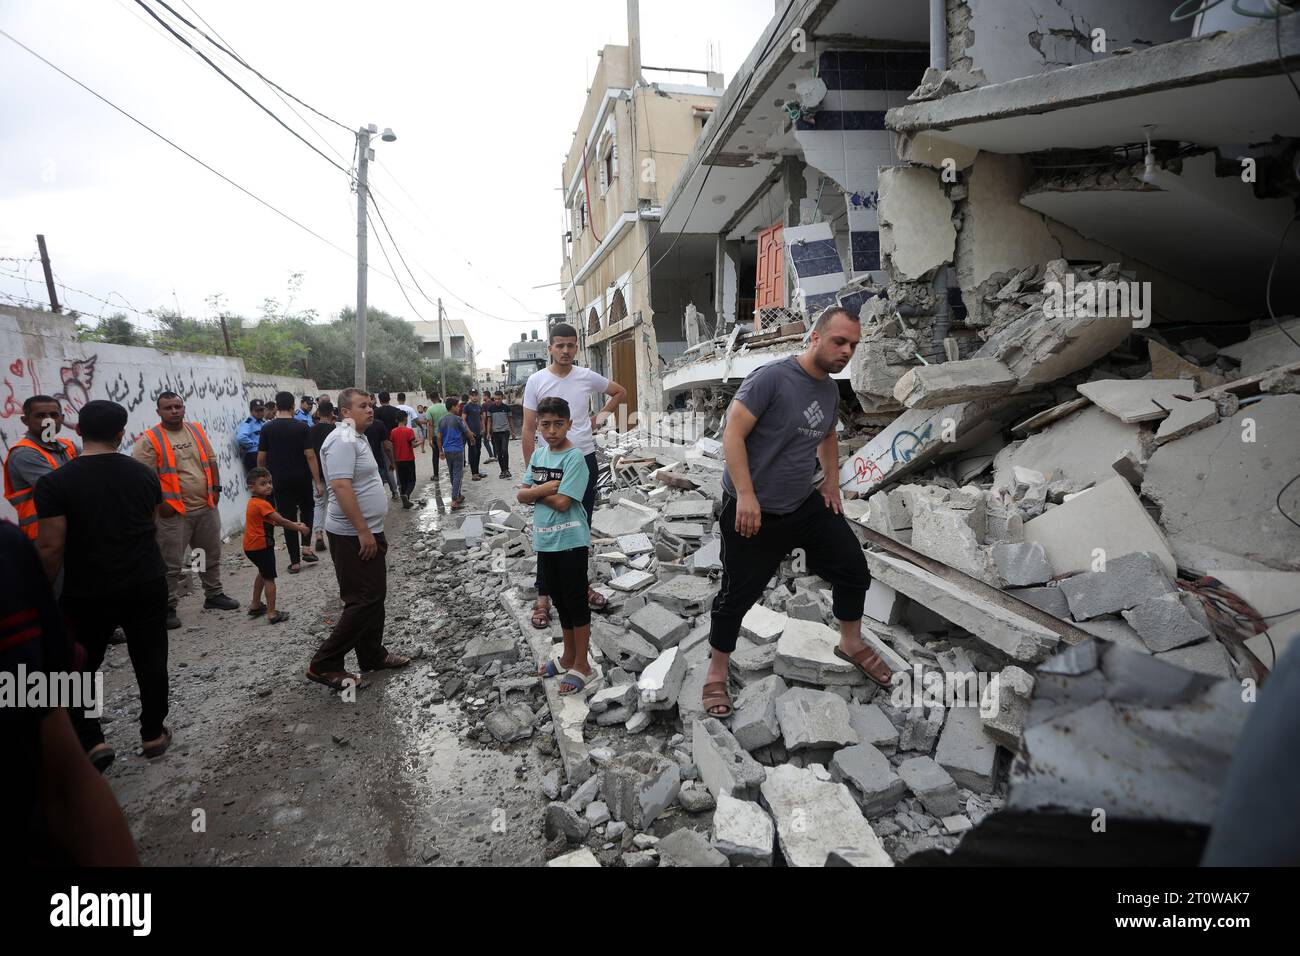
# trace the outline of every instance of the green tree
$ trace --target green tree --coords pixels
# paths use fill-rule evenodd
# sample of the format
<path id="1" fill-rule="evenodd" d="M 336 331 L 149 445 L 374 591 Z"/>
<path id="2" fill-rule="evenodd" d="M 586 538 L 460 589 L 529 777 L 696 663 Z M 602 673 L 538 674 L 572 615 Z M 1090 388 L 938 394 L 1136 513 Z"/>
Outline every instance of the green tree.
<path id="1" fill-rule="evenodd" d="M 101 318 L 94 327 L 77 322 L 77 333 L 79 341 L 131 346 L 146 346 L 150 343 L 148 335 L 135 327 L 129 318 L 123 313 L 117 313 L 111 316 Z"/>
<path id="2" fill-rule="evenodd" d="M 460 395 L 468 392 L 472 385 L 465 362 L 453 359 L 437 360 L 425 363 L 422 379 L 422 387 L 427 394 L 437 394 L 445 398 L 442 391 L 442 376 L 443 366 L 446 365 L 446 390 L 448 394 Z"/>

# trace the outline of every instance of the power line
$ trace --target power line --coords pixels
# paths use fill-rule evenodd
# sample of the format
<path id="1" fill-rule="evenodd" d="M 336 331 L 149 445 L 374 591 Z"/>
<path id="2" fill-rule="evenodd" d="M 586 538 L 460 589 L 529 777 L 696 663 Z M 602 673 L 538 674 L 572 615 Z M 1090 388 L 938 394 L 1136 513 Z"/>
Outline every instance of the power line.
<path id="1" fill-rule="evenodd" d="M 258 100 L 219 66 L 164 20 L 142 0 L 134 1 L 173 36 L 197 55 L 214 70 L 246 97 L 297 139 L 320 156 L 328 163 L 347 175 L 351 172 L 331 158 L 291 127 L 273 111 Z"/>
<path id="2" fill-rule="evenodd" d="M 375 233 L 375 240 L 391 270 L 396 271 L 385 247 L 374 226 L 374 220 L 370 215 L 370 211 L 368 208 L 366 212 L 367 220 L 370 222 L 371 228 Z M 398 281 L 398 285 L 408 305 L 420 321 L 426 321 L 414 305 L 406 291 L 405 286 Z"/>

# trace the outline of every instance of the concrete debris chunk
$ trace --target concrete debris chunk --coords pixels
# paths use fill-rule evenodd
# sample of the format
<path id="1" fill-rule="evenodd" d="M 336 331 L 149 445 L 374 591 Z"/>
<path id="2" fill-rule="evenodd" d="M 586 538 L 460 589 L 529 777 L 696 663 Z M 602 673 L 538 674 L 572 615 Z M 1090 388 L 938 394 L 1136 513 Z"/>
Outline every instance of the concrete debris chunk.
<path id="1" fill-rule="evenodd" d="M 778 641 L 774 666 L 775 673 L 787 679 L 818 685 L 850 685 L 866 683 L 866 678 L 852 664 L 835 656 L 833 652 L 839 641 L 838 633 L 820 623 L 789 619 Z"/>
<path id="2" fill-rule="evenodd" d="M 865 704 L 849 703 L 850 723 L 857 735 L 860 743 L 869 744 L 886 754 L 892 754 L 898 749 L 899 739 L 899 732 L 877 704 Z"/>
<path id="3" fill-rule="evenodd" d="M 900 732 L 898 747 L 899 751 L 917 751 L 923 753 L 928 753 L 933 750 L 943 726 L 946 714 L 945 706 L 933 705 L 928 710 L 924 707 L 913 707 L 908 722 Z"/>
<path id="4" fill-rule="evenodd" d="M 1103 571 L 1089 571 L 1061 580 L 1059 588 L 1068 603 L 1071 614 L 1076 621 L 1084 621 L 1102 615 L 1126 610 L 1158 597 L 1176 594 L 1176 588 L 1170 580 L 1158 554 L 1143 552 L 1134 552 L 1109 558 Z"/>
<path id="5" fill-rule="evenodd" d="M 470 639 L 461 658 L 461 664 L 472 671 L 495 661 L 506 663 L 512 663 L 518 660 L 519 654 L 516 640 L 513 636 L 499 637 L 488 635 L 480 635 Z"/>
<path id="6" fill-rule="evenodd" d="M 1208 640 L 1202 642 L 1160 653 L 1155 655 L 1158 660 L 1198 673 L 1220 678 L 1232 678 L 1234 674 L 1233 662 L 1226 648 L 1217 640 Z"/>
<path id="7" fill-rule="evenodd" d="M 714 502 L 707 499 L 681 498 L 668 503 L 663 512 L 663 517 L 669 521 L 699 521 L 712 519 L 714 510 Z"/>
<path id="8" fill-rule="evenodd" d="M 737 799 L 725 794 L 718 797 L 712 823 L 712 846 L 729 859 L 732 866 L 770 866 L 775 846 L 775 826 L 770 816 L 755 802 Z"/>
<path id="9" fill-rule="evenodd" d="M 776 708 L 784 745 L 789 752 L 811 749 L 842 747 L 859 742 L 851 723 L 846 701 L 836 694 L 805 688 L 787 690 L 777 701 Z"/>
<path id="10" fill-rule="evenodd" d="M 761 786 L 762 803 L 771 813 L 775 821 L 780 848 L 788 865 L 823 867 L 831 851 L 846 848 L 860 852 L 870 865 L 887 867 L 893 864 L 846 786 L 840 783 L 821 781 L 812 770 L 797 768 L 787 764 L 772 768 Z"/>
<path id="11" fill-rule="evenodd" d="M 789 620 L 787 616 L 774 611 L 760 604 L 755 604 L 745 615 L 741 623 L 741 634 L 757 644 L 768 644 L 777 641 L 783 632 Z"/>
<path id="12" fill-rule="evenodd" d="M 994 678 L 997 684 L 996 693 L 988 695 L 996 702 L 996 710 L 990 715 L 981 714 L 986 734 L 999 745 L 1014 753 L 1018 750 L 1020 737 L 1026 724 L 1034 682 L 1034 677 L 1020 667 L 1012 665 L 1005 668 Z"/>
<path id="13" fill-rule="evenodd" d="M 562 835 L 569 843 L 577 843 L 586 839 L 592 825 L 580 813 L 564 802 L 553 802 L 548 804 L 544 816 L 544 832 L 547 839 L 552 840 Z"/>
<path id="14" fill-rule="evenodd" d="M 641 710 L 666 710 L 676 703 L 686 673 L 686 659 L 676 646 L 665 651 L 655 660 L 645 667 L 637 684 Z"/>
<path id="15" fill-rule="evenodd" d="M 956 813 L 962 807 L 956 783 L 948 772 L 929 756 L 917 756 L 904 761 L 899 765 L 898 774 L 919 800 L 928 813 L 935 816 L 944 816 Z"/>
<path id="16" fill-rule="evenodd" d="M 980 793 L 992 793 L 997 747 L 995 741 L 986 733 L 977 706 L 951 707 L 935 753 L 935 761 L 948 772 L 959 785 Z"/>
<path id="17" fill-rule="evenodd" d="M 635 592 L 657 581 L 656 574 L 638 570 L 630 570 L 612 579 L 608 583 L 610 587 L 620 591 Z"/>
<path id="18" fill-rule="evenodd" d="M 599 868 L 601 865 L 591 850 L 585 846 L 571 852 L 557 857 L 547 862 L 546 866 L 550 868 L 595 867 Z"/>
<path id="19" fill-rule="evenodd" d="M 596 691 L 588 700 L 588 706 L 592 712 L 600 713 L 612 708 L 618 708 L 630 706 L 637 700 L 638 692 L 636 683 L 626 683 L 607 687 Z"/>
<path id="20" fill-rule="evenodd" d="M 634 829 L 645 830 L 677 798 L 681 781 L 680 767 L 677 762 L 661 755 L 645 752 L 635 752 L 614 757 L 600 770 L 601 794 L 613 818 L 626 823 Z"/>
<path id="21" fill-rule="evenodd" d="M 525 703 L 517 702 L 494 709 L 484 719 L 485 725 L 494 738 L 501 743 L 509 743 L 532 735 L 533 731 L 534 716 L 532 711 Z"/>
<path id="22" fill-rule="evenodd" d="M 739 684 L 744 687 L 773 674 L 778 644 L 752 645 L 743 647 L 738 644 L 737 649 L 731 656 L 729 662 L 729 675 Z"/>
<path id="23" fill-rule="evenodd" d="M 652 601 L 632 614 L 628 622 L 631 629 L 644 637 L 661 652 L 678 644 L 690 632 L 690 623 L 660 603 Z"/>
<path id="24" fill-rule="evenodd" d="M 1048 587 L 1033 587 L 1009 589 L 1007 593 L 1058 618 L 1064 619 L 1070 616 L 1068 604 L 1064 593 L 1058 585 Z"/>
<path id="25" fill-rule="evenodd" d="M 660 867 L 725 867 L 729 865 L 728 858 L 714 848 L 702 834 L 689 828 L 681 828 L 661 839 L 657 845 Z"/>
<path id="26" fill-rule="evenodd" d="M 647 592 L 646 597 L 651 601 L 658 602 L 678 614 L 693 617 L 703 613 L 710 608 L 713 598 L 717 592 L 716 584 L 707 579 L 687 574 L 679 574 L 678 576 L 659 582 Z"/>
<path id="27" fill-rule="evenodd" d="M 1008 585 L 1015 587 L 1043 584 L 1052 579 L 1053 571 L 1042 545 L 1037 543 L 996 543 L 992 548 L 992 554 L 999 573 Z"/>
<path id="28" fill-rule="evenodd" d="M 753 800 L 758 798 L 758 789 L 766 774 L 764 769 L 741 745 L 718 719 L 711 717 L 695 720 L 692 732 L 692 758 L 699 770 L 700 778 L 715 799 L 726 794 L 738 799 Z"/>
<path id="29" fill-rule="evenodd" d="M 907 790 L 907 785 L 894 771 L 887 757 L 869 744 L 857 744 L 837 751 L 832 761 L 830 771 L 833 780 L 848 784 L 852 793 L 867 817 L 875 817 L 895 806 Z"/>
<path id="30" fill-rule="evenodd" d="M 895 399 L 910 408 L 939 408 L 951 403 L 989 398 L 1002 395 L 1014 388 L 1018 383 L 1017 377 L 1002 363 L 993 358 L 973 358 L 959 361 L 913 367 L 903 374 L 893 389 Z"/>
<path id="31" fill-rule="evenodd" d="M 1122 612 L 1122 616 L 1137 633 L 1152 652 L 1168 651 L 1203 639 L 1211 635 L 1203 619 L 1197 619 L 1176 593 L 1158 595 Z"/>
<path id="32" fill-rule="evenodd" d="M 732 732 L 740 745 L 746 750 L 751 752 L 780 739 L 781 731 L 777 713 L 777 701 L 788 689 L 784 680 L 776 675 L 771 675 L 745 686 L 734 702 L 734 714 L 732 720 Z"/>
<path id="33" fill-rule="evenodd" d="M 596 509 L 591 521 L 591 531 L 597 536 L 609 538 L 618 538 L 638 533 L 652 525 L 656 519 L 656 514 L 651 510 L 635 509 L 625 502 L 614 507 Z"/>
<path id="34" fill-rule="evenodd" d="M 619 550 L 630 557 L 652 553 L 655 547 L 648 534 L 642 533 L 637 533 L 618 537 L 617 541 Z"/>
<path id="35" fill-rule="evenodd" d="M 599 620 L 593 620 L 591 626 L 591 639 L 610 663 L 632 673 L 639 673 L 660 655 L 658 649 L 640 636 Z"/>
<path id="36" fill-rule="evenodd" d="M 873 620 L 886 625 L 894 625 L 898 623 L 902 615 L 905 599 L 890 586 L 880 581 L 873 579 L 866 595 L 864 611 L 865 615 Z"/>

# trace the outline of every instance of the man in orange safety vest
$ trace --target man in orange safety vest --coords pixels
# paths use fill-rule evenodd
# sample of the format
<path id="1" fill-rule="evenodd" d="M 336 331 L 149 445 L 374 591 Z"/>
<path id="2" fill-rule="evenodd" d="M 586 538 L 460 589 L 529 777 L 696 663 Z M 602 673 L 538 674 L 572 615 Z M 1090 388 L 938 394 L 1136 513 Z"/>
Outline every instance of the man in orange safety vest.
<path id="1" fill-rule="evenodd" d="M 78 449 L 70 439 L 56 437 L 63 427 L 63 412 L 60 400 L 46 395 L 34 395 L 24 401 L 21 419 L 28 431 L 10 448 L 3 465 L 4 496 L 17 512 L 17 523 L 30 540 L 36 541 L 38 524 L 34 493 L 36 483 L 43 477 L 74 458 Z"/>

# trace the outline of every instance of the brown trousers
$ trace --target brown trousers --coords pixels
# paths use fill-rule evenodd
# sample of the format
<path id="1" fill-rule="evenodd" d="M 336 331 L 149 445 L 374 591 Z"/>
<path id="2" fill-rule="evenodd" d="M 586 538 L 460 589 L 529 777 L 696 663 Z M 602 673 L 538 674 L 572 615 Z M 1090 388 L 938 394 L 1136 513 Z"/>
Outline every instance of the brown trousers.
<path id="1" fill-rule="evenodd" d="M 383 533 L 374 535 L 380 549 L 376 557 L 361 561 L 359 539 L 356 535 L 342 535 L 327 531 L 330 552 L 344 607 L 330 635 L 319 648 L 312 660 L 311 667 L 317 673 L 341 671 L 345 669 L 345 655 L 355 649 L 360 670 L 377 669 L 389 654 L 382 643 L 385 615 L 387 542 Z"/>
<path id="2" fill-rule="evenodd" d="M 167 569 L 168 609 L 176 609 L 183 576 L 197 568 L 206 598 L 212 598 L 224 593 L 221 578 L 221 524 L 218 510 L 213 507 L 188 508 L 184 515 L 175 514 L 156 518 L 156 538 Z"/>

